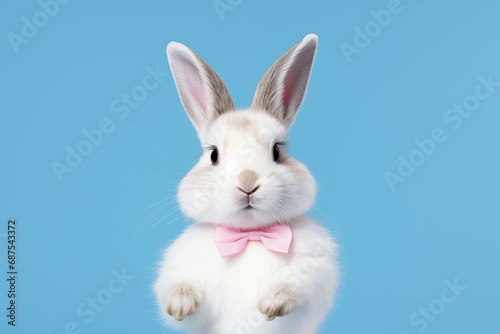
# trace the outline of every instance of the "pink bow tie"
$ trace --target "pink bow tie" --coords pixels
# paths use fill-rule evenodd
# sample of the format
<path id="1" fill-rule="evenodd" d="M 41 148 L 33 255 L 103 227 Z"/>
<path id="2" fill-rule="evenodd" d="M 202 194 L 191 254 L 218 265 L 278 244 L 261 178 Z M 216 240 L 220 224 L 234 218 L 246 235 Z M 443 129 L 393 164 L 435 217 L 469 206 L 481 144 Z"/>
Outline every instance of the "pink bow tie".
<path id="1" fill-rule="evenodd" d="M 220 225 L 217 226 L 215 236 L 215 242 L 222 257 L 229 257 L 241 253 L 245 248 L 249 241 L 261 241 L 265 247 L 274 252 L 284 254 L 288 254 L 289 249 L 292 241 L 292 232 L 288 224 L 276 224 L 259 230 L 239 230 L 230 228 Z"/>

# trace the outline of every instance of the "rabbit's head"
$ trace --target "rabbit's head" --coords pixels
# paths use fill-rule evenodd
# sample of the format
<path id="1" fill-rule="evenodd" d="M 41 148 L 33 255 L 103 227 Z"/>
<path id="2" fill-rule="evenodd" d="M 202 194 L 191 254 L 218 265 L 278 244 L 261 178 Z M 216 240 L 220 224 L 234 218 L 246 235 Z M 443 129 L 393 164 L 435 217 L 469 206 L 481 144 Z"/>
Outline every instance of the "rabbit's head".
<path id="1" fill-rule="evenodd" d="M 315 180 L 304 165 L 288 155 L 286 144 L 287 134 L 302 104 L 307 88 L 317 46 L 317 36 L 310 34 L 285 54 L 265 73 L 258 86 L 251 108 L 244 110 L 235 110 L 231 97 L 219 76 L 198 55 L 182 44 L 171 42 L 167 48 L 169 63 L 182 103 L 197 132 L 203 148 L 203 153 L 199 161 L 181 182 L 178 192 L 178 199 L 183 212 L 190 218 L 200 223 L 222 224 L 231 227 L 247 229 L 288 221 L 306 212 L 313 203 L 316 191 Z"/>

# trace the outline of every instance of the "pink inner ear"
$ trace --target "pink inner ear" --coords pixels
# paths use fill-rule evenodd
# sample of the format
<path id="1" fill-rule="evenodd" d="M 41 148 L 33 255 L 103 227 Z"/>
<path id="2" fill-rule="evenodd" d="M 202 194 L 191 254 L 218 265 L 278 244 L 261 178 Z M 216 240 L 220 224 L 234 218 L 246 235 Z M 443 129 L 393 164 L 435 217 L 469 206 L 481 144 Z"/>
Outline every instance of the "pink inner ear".
<path id="1" fill-rule="evenodd" d="M 285 115 L 282 116 L 286 117 L 287 112 L 297 84 L 298 78 L 298 72 L 297 68 L 294 63 L 288 70 L 284 79 L 284 85 L 283 98 L 282 103 L 283 101 L 284 111 Z"/>
<path id="2" fill-rule="evenodd" d="M 206 108 L 207 102 L 207 98 L 203 80 L 200 75 L 196 67 L 192 64 L 188 63 L 185 69 L 186 80 L 189 92 L 196 101 L 206 115 L 207 112 Z"/>

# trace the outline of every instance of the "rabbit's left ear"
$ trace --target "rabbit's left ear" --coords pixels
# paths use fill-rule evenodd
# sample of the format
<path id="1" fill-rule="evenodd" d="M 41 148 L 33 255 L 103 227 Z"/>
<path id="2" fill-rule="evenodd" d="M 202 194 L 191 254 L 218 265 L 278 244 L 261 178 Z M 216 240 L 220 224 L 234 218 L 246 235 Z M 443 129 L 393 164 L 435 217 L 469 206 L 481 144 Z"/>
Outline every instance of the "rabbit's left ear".
<path id="1" fill-rule="evenodd" d="M 252 108 L 266 111 L 284 123 L 287 128 L 291 126 L 303 102 L 307 89 L 318 42 L 317 34 L 309 34 L 305 38 L 286 53 L 277 61 L 273 65 L 264 75 L 259 83 L 253 101 Z"/>
<path id="2" fill-rule="evenodd" d="M 221 79 L 210 66 L 203 61 L 199 56 L 183 44 L 172 42 L 167 45 L 167 54 L 172 74 L 183 105 L 194 126 L 198 132 L 205 128 L 222 113 L 235 109 L 230 95 L 225 85 Z"/>

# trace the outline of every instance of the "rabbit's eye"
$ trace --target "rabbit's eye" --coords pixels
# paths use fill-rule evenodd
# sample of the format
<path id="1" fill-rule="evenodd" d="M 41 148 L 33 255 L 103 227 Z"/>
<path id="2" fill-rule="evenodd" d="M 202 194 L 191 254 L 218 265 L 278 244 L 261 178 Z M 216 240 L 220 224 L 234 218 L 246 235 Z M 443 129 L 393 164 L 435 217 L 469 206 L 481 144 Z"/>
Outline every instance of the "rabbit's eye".
<path id="1" fill-rule="evenodd" d="M 278 144 L 275 144 L 273 148 L 273 158 L 275 162 L 278 162 L 280 157 L 280 152 Z"/>
<path id="2" fill-rule="evenodd" d="M 218 162 L 218 150 L 215 146 L 211 154 L 211 159 L 212 165 L 216 165 Z"/>

